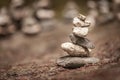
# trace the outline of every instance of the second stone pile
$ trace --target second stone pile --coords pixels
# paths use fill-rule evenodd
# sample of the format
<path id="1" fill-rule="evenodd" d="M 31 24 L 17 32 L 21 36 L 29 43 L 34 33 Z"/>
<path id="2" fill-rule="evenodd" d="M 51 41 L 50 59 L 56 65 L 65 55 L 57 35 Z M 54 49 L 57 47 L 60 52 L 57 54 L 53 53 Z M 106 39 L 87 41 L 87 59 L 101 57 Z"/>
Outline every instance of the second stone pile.
<path id="1" fill-rule="evenodd" d="M 87 21 L 85 16 L 80 14 L 79 15 L 79 16 L 74 18 L 73 21 L 73 25 L 74 25 L 72 30 L 72 34 L 69 35 L 71 36 L 69 36 L 72 42 L 67 42 L 62 44 L 61 46 L 64 51 L 68 53 L 68 56 L 66 56 L 62 57 L 57 60 L 57 64 L 60 66 L 68 68 L 77 68 L 82 66 L 86 64 L 91 64 L 98 63 L 99 61 L 99 59 L 94 57 L 90 57 L 90 52 L 91 54 L 92 49 L 94 49 L 94 47 L 93 43 L 89 42 L 91 41 L 86 38 L 86 37 L 89 31 L 89 28 L 91 24 L 89 21 Z"/>

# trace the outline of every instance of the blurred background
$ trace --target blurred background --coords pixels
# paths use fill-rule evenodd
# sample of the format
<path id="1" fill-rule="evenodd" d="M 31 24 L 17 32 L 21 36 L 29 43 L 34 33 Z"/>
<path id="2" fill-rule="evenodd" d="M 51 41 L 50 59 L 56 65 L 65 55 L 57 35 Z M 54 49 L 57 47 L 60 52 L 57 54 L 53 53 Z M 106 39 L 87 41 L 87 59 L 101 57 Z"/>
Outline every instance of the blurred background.
<path id="1" fill-rule="evenodd" d="M 29 66 L 31 66 L 35 64 L 38 64 L 35 66 L 38 66 L 46 64 L 51 68 L 50 63 L 55 63 L 55 60 L 62 56 L 66 55 L 67 54 L 63 51 L 62 51 L 60 47 L 61 43 L 70 41 L 69 36 L 69 35 L 72 31 L 72 19 L 77 16 L 80 13 L 86 16 L 87 16 L 87 20 L 90 20 L 92 24 L 90 28 L 91 30 L 88 36 L 89 39 L 95 44 L 96 48 L 93 50 L 92 55 L 101 59 L 101 61 L 107 60 L 109 61 L 119 59 L 120 55 L 120 35 L 119 37 L 120 31 L 119 27 L 120 15 L 120 0 L 1 0 L 0 3 L 0 74 L 1 74 L 0 78 L 1 80 L 7 77 L 9 80 L 9 78 L 14 79 L 14 78 L 7 75 L 3 75 L 3 73 L 8 73 L 12 75 L 15 72 L 16 74 L 20 74 L 24 75 Z M 24 66 L 20 70 L 23 70 L 22 74 L 18 69 L 20 68 L 17 66 Z M 14 71 L 12 67 L 16 67 L 16 71 Z M 30 71 L 36 72 L 34 70 L 30 68 Z M 29 72 L 25 74 L 29 74 L 27 75 L 30 76 Z M 79 74 L 75 76 L 79 77 Z M 25 68 L 26 70 L 23 69 Z M 19 79 L 22 80 L 24 79 Z"/>

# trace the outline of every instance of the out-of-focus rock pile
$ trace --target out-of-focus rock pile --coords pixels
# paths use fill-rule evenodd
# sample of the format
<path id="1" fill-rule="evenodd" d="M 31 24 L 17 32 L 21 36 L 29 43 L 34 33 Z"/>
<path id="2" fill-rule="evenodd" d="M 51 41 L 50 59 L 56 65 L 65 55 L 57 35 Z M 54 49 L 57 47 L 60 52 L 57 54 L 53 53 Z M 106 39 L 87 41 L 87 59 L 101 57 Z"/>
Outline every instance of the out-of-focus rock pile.
<path id="1" fill-rule="evenodd" d="M 57 23 L 57 21 L 55 17 L 56 15 L 55 16 L 55 11 L 52 9 L 51 0 L 38 0 L 32 1 L 34 2 L 30 5 L 26 5 L 25 0 L 11 0 L 8 7 L 2 7 L 0 10 L 0 37 L 3 36 L 7 36 L 13 34 L 17 32 L 21 32 L 22 33 L 31 35 L 36 34 L 38 34 L 43 31 L 50 31 L 54 29 L 55 29 L 55 27 Z M 62 14 L 64 18 L 63 18 L 66 22 L 71 23 L 68 21 L 70 21 L 77 15 L 78 15 L 79 11 L 78 13 L 78 7 L 73 0 L 68 0 L 68 1 L 65 7 L 65 10 L 63 10 L 63 14 Z"/>
<path id="2" fill-rule="evenodd" d="M 11 0 L 11 1 L 8 7 L 2 7 L 0 10 L 0 36 L 4 36 L 12 34 L 19 31 L 25 34 L 37 34 L 44 30 L 45 29 L 47 29 L 44 27 L 48 27 L 46 28 L 50 29 L 54 26 L 55 22 L 54 16 L 55 18 L 55 13 L 50 7 L 50 1 L 48 0 L 38 0 L 33 3 L 32 6 L 26 6 L 25 2 L 23 1 L 25 0 Z"/>
<path id="3" fill-rule="evenodd" d="M 38 34 L 43 31 L 50 31 L 54 29 L 55 29 L 56 24 L 58 24 L 57 19 L 54 17 L 56 16 L 55 12 L 52 8 L 51 2 L 53 1 L 51 0 L 36 0 L 31 4 L 33 5 L 26 5 L 25 0 L 11 0 L 9 4 L 9 6 L 0 8 L 0 37 L 3 36 L 9 35 L 13 34 L 17 32 L 22 32 L 22 33 L 31 35 L 32 34 Z M 88 2 L 86 3 L 88 7 L 88 12 L 87 19 L 93 24 L 90 26 L 94 26 L 103 24 L 108 23 L 111 21 L 120 21 L 120 0 L 88 0 Z M 63 21 L 69 23 L 71 23 L 72 19 L 76 16 L 78 15 L 79 11 L 79 4 L 78 6 L 75 2 L 75 0 L 68 0 L 67 3 L 64 8 L 62 13 Z"/>
<path id="4" fill-rule="evenodd" d="M 120 21 L 120 0 L 88 0 L 87 4 L 88 10 L 88 16 L 91 21 L 92 21 L 93 25 L 101 25 L 114 21 Z"/>
<path id="5" fill-rule="evenodd" d="M 93 64 L 99 62 L 99 59 L 94 57 L 90 57 L 91 50 L 95 47 L 94 46 L 92 42 L 85 37 L 88 35 L 90 24 L 91 24 L 90 21 L 86 21 L 86 17 L 85 16 L 80 14 L 79 16 L 74 18 L 73 21 L 74 27 L 73 25 L 72 34 L 71 33 L 70 38 L 72 42 L 67 42 L 62 44 L 61 46 L 64 51 L 68 53 L 68 56 L 66 56 L 62 57 L 57 60 L 57 64 L 63 67 L 70 68 L 77 68 L 86 64 Z"/>

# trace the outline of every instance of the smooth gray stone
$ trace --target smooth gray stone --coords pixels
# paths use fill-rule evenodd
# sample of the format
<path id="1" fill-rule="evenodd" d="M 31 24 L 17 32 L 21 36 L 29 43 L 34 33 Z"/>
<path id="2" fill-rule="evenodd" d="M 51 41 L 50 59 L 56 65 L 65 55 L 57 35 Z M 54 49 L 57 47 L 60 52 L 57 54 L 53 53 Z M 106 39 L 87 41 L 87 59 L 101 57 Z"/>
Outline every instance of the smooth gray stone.
<path id="1" fill-rule="evenodd" d="M 73 43 L 77 45 L 79 45 L 86 48 L 93 49 L 95 48 L 94 44 L 89 40 L 86 38 L 75 36 L 74 34 L 70 34 L 70 36 L 69 36 L 72 42 Z"/>
<path id="2" fill-rule="evenodd" d="M 86 64 L 94 64 L 99 62 L 100 60 L 98 58 L 92 57 L 82 57 L 84 58 L 79 57 L 75 57 L 65 56 L 66 57 L 62 57 L 57 60 L 57 65 L 61 66 L 65 68 L 78 68 L 85 65 Z"/>

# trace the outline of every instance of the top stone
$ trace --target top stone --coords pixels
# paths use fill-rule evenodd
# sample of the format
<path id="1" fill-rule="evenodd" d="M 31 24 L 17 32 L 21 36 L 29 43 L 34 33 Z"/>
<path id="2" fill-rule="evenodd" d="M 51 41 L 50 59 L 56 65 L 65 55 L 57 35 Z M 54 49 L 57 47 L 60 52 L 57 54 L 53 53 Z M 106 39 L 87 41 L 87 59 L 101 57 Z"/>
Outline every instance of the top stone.
<path id="1" fill-rule="evenodd" d="M 77 17 L 76 16 L 73 20 L 73 23 L 74 27 L 79 27 L 84 26 L 84 22 L 82 21 Z"/>
<path id="2" fill-rule="evenodd" d="M 84 20 L 86 20 L 86 17 L 80 14 L 79 16 L 74 18 L 73 21 L 74 28 L 75 27 L 89 27 L 90 26 L 90 22 Z"/>

